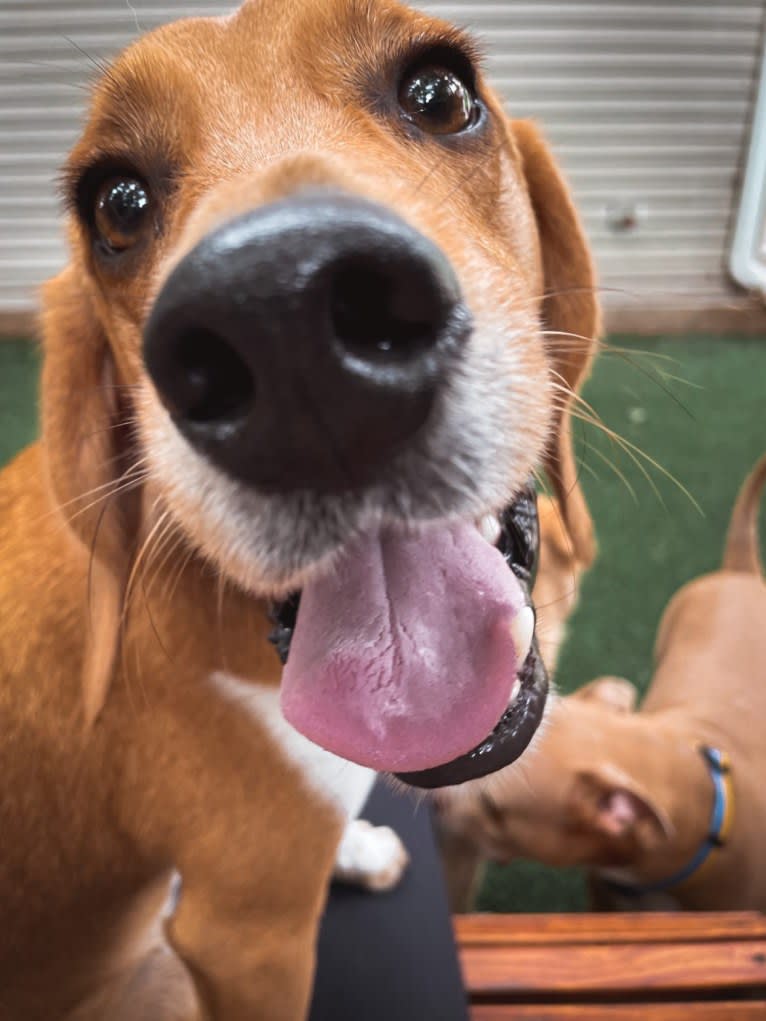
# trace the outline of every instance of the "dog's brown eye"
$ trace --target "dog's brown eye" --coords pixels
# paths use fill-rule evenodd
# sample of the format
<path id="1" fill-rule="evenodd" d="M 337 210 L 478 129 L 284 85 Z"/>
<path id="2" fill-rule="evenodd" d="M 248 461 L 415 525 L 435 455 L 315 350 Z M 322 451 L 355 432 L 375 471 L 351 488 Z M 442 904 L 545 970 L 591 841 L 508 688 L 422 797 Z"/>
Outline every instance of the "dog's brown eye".
<path id="1" fill-rule="evenodd" d="M 400 89 L 399 100 L 402 109 L 421 129 L 432 134 L 454 134 L 469 127 L 473 120 L 476 103 L 472 92 L 458 74 L 444 67 L 434 66 L 420 68 L 405 78 Z"/>
<path id="2" fill-rule="evenodd" d="M 97 193 L 94 216 L 95 225 L 102 241 L 113 251 L 118 252 L 123 251 L 137 242 L 146 228 L 149 220 L 150 199 L 145 186 L 138 179 L 113 177 L 106 181 Z"/>

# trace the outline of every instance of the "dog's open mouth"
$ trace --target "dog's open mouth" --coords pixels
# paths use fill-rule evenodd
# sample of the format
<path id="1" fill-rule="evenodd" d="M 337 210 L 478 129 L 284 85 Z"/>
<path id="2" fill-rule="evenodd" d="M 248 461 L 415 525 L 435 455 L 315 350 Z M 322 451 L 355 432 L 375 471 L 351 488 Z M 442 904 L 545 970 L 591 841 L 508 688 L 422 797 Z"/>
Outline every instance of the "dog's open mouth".
<path id="1" fill-rule="evenodd" d="M 274 608 L 275 630 L 271 636 L 283 660 L 282 707 L 286 719 L 309 739 L 342 757 L 377 770 L 395 773 L 408 784 L 428 788 L 456 784 L 491 773 L 515 760 L 526 749 L 542 717 L 548 681 L 536 647 L 530 592 L 539 539 L 534 490 L 529 486 L 497 520 L 430 526 L 413 533 L 385 528 L 361 535 L 344 550 L 335 565 L 297 594 Z"/>

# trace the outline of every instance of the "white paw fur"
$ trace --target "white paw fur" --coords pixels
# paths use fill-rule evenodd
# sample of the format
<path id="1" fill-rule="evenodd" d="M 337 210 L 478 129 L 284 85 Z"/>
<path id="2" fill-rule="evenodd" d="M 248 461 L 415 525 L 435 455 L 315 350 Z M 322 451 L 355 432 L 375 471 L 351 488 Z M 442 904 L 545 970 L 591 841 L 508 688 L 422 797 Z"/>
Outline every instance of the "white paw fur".
<path id="1" fill-rule="evenodd" d="M 381 892 L 394 888 L 399 882 L 409 862 L 409 855 L 397 834 L 388 826 L 374 826 L 366 820 L 354 819 L 346 825 L 342 839 L 337 851 L 334 878 L 343 882 L 360 886 L 370 891 Z"/>

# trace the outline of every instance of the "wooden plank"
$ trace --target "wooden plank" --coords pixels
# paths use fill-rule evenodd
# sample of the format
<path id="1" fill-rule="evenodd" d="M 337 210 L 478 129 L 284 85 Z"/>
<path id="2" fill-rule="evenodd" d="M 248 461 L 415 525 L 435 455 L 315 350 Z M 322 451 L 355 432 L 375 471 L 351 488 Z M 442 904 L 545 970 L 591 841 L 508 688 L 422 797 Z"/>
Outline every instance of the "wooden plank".
<path id="1" fill-rule="evenodd" d="M 471 1021 L 692 1021 L 763 1021 L 766 1016 L 766 1001 L 721 1001 L 713 1002 L 598 1005 L 594 1004 L 549 1006 L 537 1005 L 475 1005 L 471 1011 Z"/>
<path id="2" fill-rule="evenodd" d="M 633 993 L 639 996 L 647 991 L 680 995 L 716 990 L 755 989 L 766 993 L 766 940 L 724 942 L 632 943 L 563 946 L 463 947 L 460 954 L 465 983 L 472 998 L 519 998 L 532 996 L 564 999 L 567 995 L 588 996 L 604 999 L 610 995 Z"/>
<path id="3" fill-rule="evenodd" d="M 473 914 L 453 916 L 456 938 L 462 947 L 573 944 L 668 942 L 699 942 L 766 939 L 766 916 L 756 912 L 691 912 L 687 913 L 624 913 L 568 915 L 562 914 Z"/>
<path id="4" fill-rule="evenodd" d="M 726 335 L 743 335 L 762 337 L 766 332 L 766 313 L 761 299 L 747 296 L 743 298 L 732 287 L 732 299 L 730 303 L 722 302 L 717 296 L 714 306 L 707 308 L 700 302 L 690 305 L 682 296 L 663 305 L 653 301 L 654 294 L 645 293 L 636 301 L 621 303 L 618 295 L 614 297 L 614 308 L 608 304 L 604 311 L 606 331 L 610 333 L 629 333 L 644 336 L 651 336 L 658 333 L 677 334 L 711 333 Z"/>
<path id="5" fill-rule="evenodd" d="M 37 315 L 33 310 L 17 312 L 0 310 L 0 342 L 4 339 L 16 339 L 31 338 L 37 335 Z"/>

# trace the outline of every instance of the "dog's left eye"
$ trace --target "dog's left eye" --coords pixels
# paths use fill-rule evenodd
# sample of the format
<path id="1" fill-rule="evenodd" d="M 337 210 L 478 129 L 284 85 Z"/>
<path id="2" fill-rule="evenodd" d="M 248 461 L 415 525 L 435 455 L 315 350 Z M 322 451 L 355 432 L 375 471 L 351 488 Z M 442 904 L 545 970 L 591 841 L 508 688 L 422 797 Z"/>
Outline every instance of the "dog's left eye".
<path id="1" fill-rule="evenodd" d="M 456 72 L 442 66 L 426 66 L 411 72 L 402 83 L 399 94 L 399 103 L 405 114 L 423 130 L 431 134 L 455 134 L 469 127 L 474 121 L 476 109 L 476 100 L 471 89 Z"/>
<path id="2" fill-rule="evenodd" d="M 94 215 L 95 225 L 101 239 L 110 251 L 121 252 L 135 244 L 141 237 L 149 222 L 150 200 L 147 189 L 140 180 L 126 177 L 113 177 L 106 181 L 100 188 L 96 196 Z"/>

